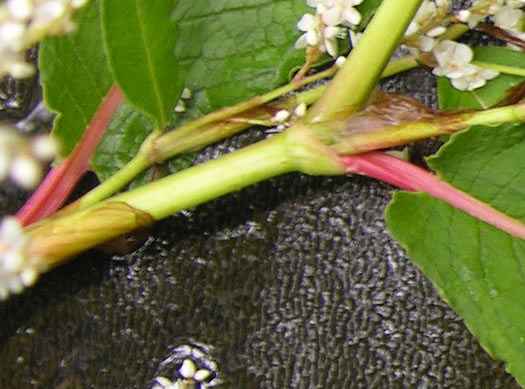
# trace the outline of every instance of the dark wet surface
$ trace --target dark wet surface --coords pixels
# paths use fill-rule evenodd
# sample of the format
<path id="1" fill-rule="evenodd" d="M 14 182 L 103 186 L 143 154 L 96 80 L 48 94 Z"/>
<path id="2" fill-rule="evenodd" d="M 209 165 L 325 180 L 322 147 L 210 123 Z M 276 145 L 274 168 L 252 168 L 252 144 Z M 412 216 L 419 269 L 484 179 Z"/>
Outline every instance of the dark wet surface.
<path id="1" fill-rule="evenodd" d="M 181 360 L 188 357 L 213 371 L 213 383 L 234 388 L 517 388 L 501 363 L 493 361 L 476 342 L 457 315 L 438 296 L 432 285 L 389 237 L 383 220 L 383 211 L 391 197 L 392 188 L 360 177 L 326 178 L 295 174 L 276 178 L 157 223 L 145 244 L 131 254 L 111 257 L 93 250 L 44 276 L 35 287 L 0 304 L 0 388 L 151 388 L 158 374 L 176 380 Z M 434 105 L 433 79 L 420 70 L 385 83 L 388 89 L 421 97 L 426 104 Z M 25 195 L 4 184 L 0 189 L 0 208 L 5 214 L 19 206 Z M 204 151 L 200 160 L 214 157 L 258 137 L 252 133 Z"/>

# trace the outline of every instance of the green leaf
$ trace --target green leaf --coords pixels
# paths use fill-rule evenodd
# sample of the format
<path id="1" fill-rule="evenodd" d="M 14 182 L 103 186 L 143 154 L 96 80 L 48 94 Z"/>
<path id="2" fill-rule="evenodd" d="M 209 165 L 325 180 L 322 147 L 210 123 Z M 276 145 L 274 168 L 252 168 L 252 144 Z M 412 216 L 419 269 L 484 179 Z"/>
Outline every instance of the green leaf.
<path id="1" fill-rule="evenodd" d="M 155 121 L 148 116 L 136 111 L 133 106 L 124 100 L 120 105 L 106 131 L 105 135 L 101 141 L 93 158 L 92 157 L 91 165 L 100 180 L 104 181 L 125 165 L 137 152 L 140 146 L 149 133 L 153 131 L 155 127 Z"/>
<path id="2" fill-rule="evenodd" d="M 59 114 L 54 124 L 53 134 L 60 144 L 60 156 L 65 157 L 71 152 L 82 136 L 86 127 L 90 122 L 100 103 L 112 84 L 112 76 L 106 62 L 102 41 L 102 35 L 98 16 L 97 1 L 92 1 L 83 9 L 77 12 L 75 18 L 79 29 L 73 34 L 45 39 L 40 45 L 39 58 L 40 79 L 43 89 L 44 100 L 49 109 Z"/>
<path id="3" fill-rule="evenodd" d="M 148 116 L 139 112 L 129 102 L 123 101 L 117 110 L 112 120 L 91 161 L 91 166 L 97 175 L 100 181 L 104 181 L 110 177 L 129 162 L 129 161 L 137 152 L 143 142 L 146 138 L 155 128 L 155 121 Z M 184 154 L 171 160 L 167 167 L 167 173 L 172 173 L 190 166 L 194 160 L 194 156 L 191 152 L 190 154 Z M 130 185 L 133 187 L 137 187 L 149 181 L 149 175 L 145 172 Z"/>
<path id="4" fill-rule="evenodd" d="M 485 86 L 471 92 L 467 91 L 460 91 L 454 88 L 448 79 L 444 77 L 438 78 L 438 98 L 440 109 L 467 108 L 477 109 L 490 107 L 498 102 L 504 95 L 508 89 L 517 85 L 522 82 L 525 78 L 520 76 L 505 74 L 501 74 L 493 80 L 489 80 Z M 478 61 L 521 68 L 525 68 L 525 53 L 516 51 L 502 47 L 479 47 L 474 49 L 475 56 L 474 59 Z"/>
<path id="5" fill-rule="evenodd" d="M 387 224 L 394 238 L 406 248 L 409 255 L 434 284 L 444 298 L 463 318 L 471 331 L 494 358 L 505 361 L 508 369 L 521 385 L 525 385 L 525 274 L 525 242 L 474 218 L 440 201 L 423 194 L 397 193 L 387 211 Z M 478 126 L 454 136 L 429 163 L 438 174 L 453 185 L 512 217 L 525 221 L 525 176 L 521 173 L 525 168 L 525 125 L 516 126 L 506 125 L 498 128 Z"/>
<path id="6" fill-rule="evenodd" d="M 180 27 L 180 35 L 176 47 L 176 54 L 187 73 L 186 86 L 193 91 L 194 98 L 192 103 L 196 110 L 185 115 L 186 118 L 204 114 L 218 108 L 237 103 L 258 94 L 266 92 L 287 82 L 289 71 L 296 66 L 304 63 L 305 51 L 294 49 L 294 44 L 301 33 L 296 27 L 296 23 L 305 12 L 313 13 L 314 9 L 306 6 L 305 0 L 214 0 L 196 0 L 194 1 L 180 1 L 175 9 L 174 18 Z"/>
<path id="7" fill-rule="evenodd" d="M 358 27 L 359 31 L 363 30 L 368 24 L 372 17 L 375 13 L 377 9 L 381 4 L 382 0 L 367 0 L 355 8 L 360 12 L 362 19 Z"/>
<path id="8" fill-rule="evenodd" d="M 171 18 L 176 0 L 131 0 L 127 1 L 101 0 L 102 22 L 106 52 L 115 80 L 130 103 L 138 109 L 154 118 L 160 130 L 168 123 L 173 109 L 179 98 L 182 90 L 183 81 L 174 52 L 175 44 L 178 37 L 178 28 Z"/>

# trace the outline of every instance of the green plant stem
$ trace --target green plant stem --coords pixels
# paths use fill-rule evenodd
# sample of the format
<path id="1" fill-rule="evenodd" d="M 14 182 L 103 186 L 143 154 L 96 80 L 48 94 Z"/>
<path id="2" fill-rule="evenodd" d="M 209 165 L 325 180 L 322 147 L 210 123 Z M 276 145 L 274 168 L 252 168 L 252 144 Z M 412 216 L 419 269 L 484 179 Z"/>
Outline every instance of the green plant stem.
<path id="1" fill-rule="evenodd" d="M 492 63 L 485 62 L 481 61 L 473 61 L 472 64 L 481 67 L 485 69 L 491 70 L 506 74 L 513 75 L 521 76 L 525 77 L 525 70 L 524 68 L 520 68 Z"/>
<path id="2" fill-rule="evenodd" d="M 60 211 L 61 214 L 68 212 L 86 208 L 103 200 L 110 196 L 126 185 L 128 183 L 141 172 L 151 166 L 151 162 L 146 152 L 144 151 L 154 138 L 155 139 L 158 135 L 158 131 L 155 131 L 147 137 L 136 156 L 131 160 L 120 170 L 108 179 L 71 204 Z"/>
<path id="3" fill-rule="evenodd" d="M 242 122 L 233 120 L 236 116 L 243 113 L 247 116 L 256 120 L 262 121 L 271 119 L 272 110 L 264 109 L 257 110 L 259 106 L 243 111 L 251 106 L 246 102 L 232 108 L 230 113 L 238 111 L 233 117 L 229 116 L 219 121 L 210 121 L 210 115 L 200 123 L 207 123 L 199 126 L 192 122 L 164 134 L 149 137 L 134 158 L 114 175 L 62 211 L 78 210 L 92 205 L 107 198 L 130 182 L 138 174 L 152 165 L 154 161 L 162 162 L 186 152 L 197 151 L 206 146 L 231 136 L 252 126 L 249 121 Z M 276 109 L 291 109 L 302 103 L 310 105 L 317 101 L 329 85 L 322 85 L 288 97 L 275 105 Z M 290 92 L 299 87 L 335 74 L 337 68 L 333 66 L 324 71 L 305 78 L 299 83 L 293 81 L 283 87 L 261 96 L 260 103 Z M 411 55 L 390 60 L 381 77 L 389 77 L 393 75 L 417 67 L 418 63 Z"/>
<path id="4" fill-rule="evenodd" d="M 326 91 L 313 107 L 309 111 L 306 117 L 308 122 L 329 120 L 336 113 L 346 107 L 352 107 L 356 110 L 366 101 L 403 35 L 405 30 L 419 7 L 421 0 L 383 0 L 371 22 Z"/>
<path id="5" fill-rule="evenodd" d="M 47 220 L 29 228 L 27 232 L 32 239 L 27 253 L 41 258 L 48 263 L 42 268 L 52 268 L 65 259 L 95 245 L 142 226 L 149 220 L 159 220 L 183 209 L 194 206 L 266 179 L 289 172 L 297 171 L 309 174 L 333 175 L 345 173 L 339 157 L 326 146 L 319 142 L 304 125 L 298 123 L 293 127 L 278 135 L 211 161 L 204 163 L 119 195 L 80 211 Z"/>
<path id="6" fill-rule="evenodd" d="M 410 55 L 405 56 L 401 57 L 391 60 L 384 69 L 381 78 L 386 78 L 405 71 L 418 67 L 419 65 L 417 61 L 414 57 Z"/>
<path id="7" fill-rule="evenodd" d="M 462 23 L 456 23 L 448 27 L 445 33 L 438 37 L 439 41 L 446 40 L 454 40 L 458 38 L 470 30 L 468 26 Z"/>
<path id="8" fill-rule="evenodd" d="M 525 120 L 525 104 L 519 104 L 517 105 L 468 113 L 463 113 L 426 120 L 410 122 L 395 126 L 384 127 L 375 131 L 350 134 L 346 135 L 341 141 L 334 140 L 332 147 L 339 155 L 350 155 L 402 145 L 418 140 L 424 139 L 430 137 L 444 135 L 453 133 L 474 125 L 483 125 L 496 126 L 510 122 L 519 122 Z"/>
<path id="9" fill-rule="evenodd" d="M 236 115 L 267 103 L 285 94 L 296 90 L 301 87 L 310 83 L 334 75 L 338 68 L 335 66 L 332 67 L 324 71 L 302 79 L 298 81 L 292 81 L 284 86 L 262 95 L 257 96 L 233 106 L 223 108 L 206 115 L 200 118 L 187 123 L 175 129 L 178 133 L 177 138 L 209 124 L 230 118 Z M 162 143 L 169 144 L 172 130 L 163 136 L 162 140 L 158 139 L 157 143 Z"/>

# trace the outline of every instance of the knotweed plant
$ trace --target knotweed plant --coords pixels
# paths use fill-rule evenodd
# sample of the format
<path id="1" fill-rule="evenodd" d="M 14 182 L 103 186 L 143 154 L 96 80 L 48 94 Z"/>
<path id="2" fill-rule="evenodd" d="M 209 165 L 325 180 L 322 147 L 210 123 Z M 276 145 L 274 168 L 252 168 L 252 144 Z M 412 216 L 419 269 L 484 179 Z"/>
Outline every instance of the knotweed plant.
<path id="1" fill-rule="evenodd" d="M 487 270 L 483 273 L 488 287 L 462 292 L 456 287 L 478 279 L 470 257 L 453 251 L 474 241 L 449 242 L 459 236 L 488 236 L 486 245 L 505 240 L 506 258 L 497 257 L 479 241 L 483 264 L 497 262 L 511 274 L 516 274 L 515 264 L 525 260 L 523 213 L 519 172 L 509 173 L 523 149 L 525 106 L 524 1 L 480 0 L 459 11 L 447 0 L 306 0 L 292 0 L 263 6 L 254 15 L 269 13 L 280 20 L 273 24 L 250 14 L 253 4 L 246 0 L 210 19 L 208 7 L 181 0 L 174 9 L 172 0 L 135 0 L 132 8 L 115 1 L 7 0 L 0 10 L 1 75 L 28 77 L 33 69 L 24 62 L 23 50 L 51 34 L 74 33 L 66 38 L 46 38 L 40 45 L 39 69 L 46 104 L 58 114 L 52 133 L 58 145 L 58 163 L 16 217 L 25 229 L 9 216 L 0 229 L 0 298 L 19 292 L 36 281 L 39 274 L 63 263 L 82 251 L 186 209 L 266 179 L 289 172 L 317 175 L 362 174 L 382 180 L 408 191 L 424 192 L 430 196 L 398 194 L 386 216 L 391 230 L 493 354 L 504 360 L 519 382 L 525 383 L 525 331 L 509 309 L 494 308 L 514 299 L 513 290 L 524 291 L 523 279 L 502 280 Z M 378 80 L 421 65 L 437 78 L 440 109 L 427 107 L 412 98 L 377 91 Z M 26 187 L 34 183 L 37 169 L 27 156 L 50 157 L 53 146 L 37 146 L 8 134 L 0 153 L 0 179 L 8 176 Z M 189 154 L 255 125 L 270 127 L 264 140 L 207 162 L 188 168 Z M 429 164 L 436 174 L 380 151 L 440 135 L 454 135 Z M 409 214 L 411 200 L 422 213 L 432 209 L 452 213 L 471 229 L 466 220 L 478 220 L 485 232 L 470 230 L 442 236 L 442 232 L 456 227 L 423 225 L 418 230 L 409 226 L 432 218 Z M 469 278 L 459 279 L 451 287 L 425 255 L 448 246 L 440 261 L 463 265 Z M 176 172 L 115 195 L 146 169 L 170 161 L 184 167 Z M 70 206 L 59 209 L 77 180 L 91 167 L 102 183 Z M 498 47 L 471 47 L 457 39 L 473 28 L 492 35 Z M 188 362 L 180 373 L 182 384 L 200 382 L 207 379 Z M 465 294 L 475 294 L 485 315 L 483 321 L 464 306 Z M 157 387 L 179 386 L 167 377 L 157 377 Z M 125 155 L 127 163 L 116 166 L 114 154 Z M 506 330 L 515 341 L 510 343 L 496 334 Z M 424 232 L 435 228 L 433 239 L 421 239 Z M 494 159 L 500 161 L 496 167 L 487 168 Z M 424 251 L 417 244 L 430 241 Z M 334 77 L 322 85 L 313 82 Z M 471 148 L 471 156 L 458 158 Z M 247 26 L 254 31 L 247 39 Z M 497 302 L 495 295 L 508 298 Z"/>

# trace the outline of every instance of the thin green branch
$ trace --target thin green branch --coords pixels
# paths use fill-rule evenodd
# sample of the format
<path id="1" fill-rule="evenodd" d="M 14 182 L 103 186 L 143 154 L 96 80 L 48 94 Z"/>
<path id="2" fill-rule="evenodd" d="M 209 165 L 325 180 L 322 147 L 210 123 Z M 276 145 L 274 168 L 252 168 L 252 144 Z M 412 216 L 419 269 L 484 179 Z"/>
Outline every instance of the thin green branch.
<path id="1" fill-rule="evenodd" d="M 384 0 L 370 23 L 345 62 L 326 91 L 316 104 L 312 107 L 307 115 L 306 120 L 310 122 L 327 120 L 346 107 L 351 107 L 355 110 L 367 100 L 395 49 L 399 43 L 408 25 L 419 7 L 421 0 Z"/>

